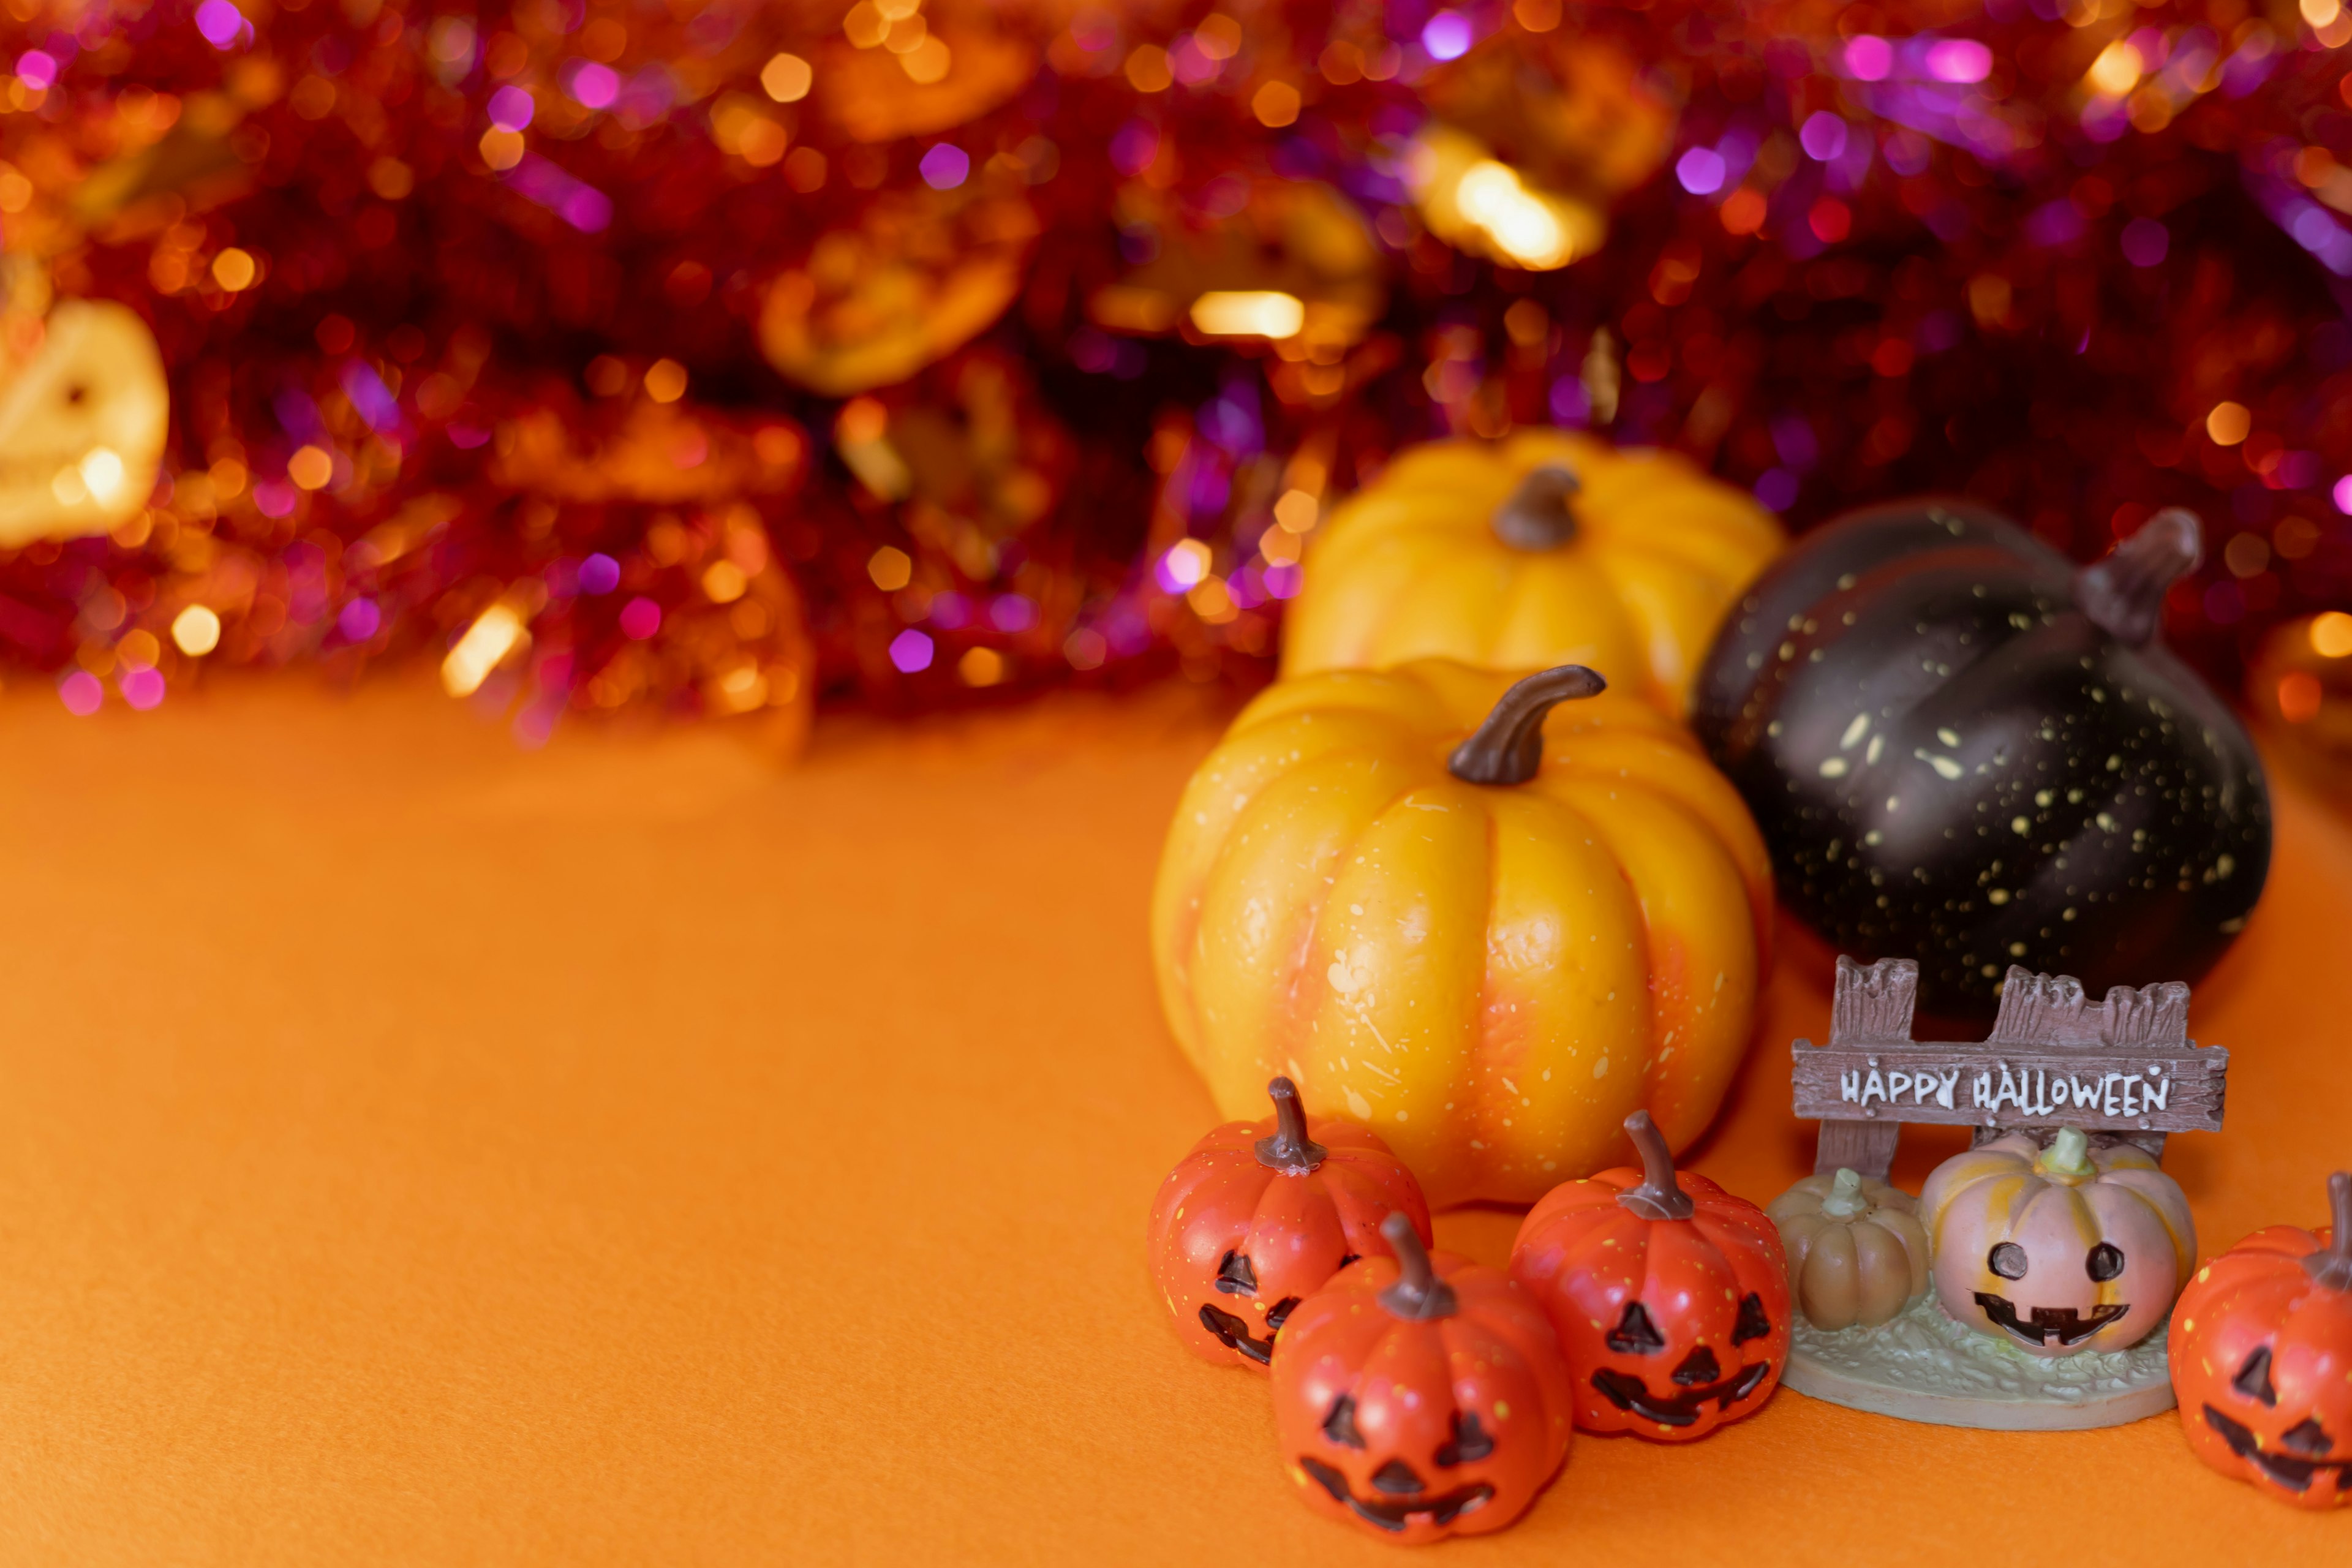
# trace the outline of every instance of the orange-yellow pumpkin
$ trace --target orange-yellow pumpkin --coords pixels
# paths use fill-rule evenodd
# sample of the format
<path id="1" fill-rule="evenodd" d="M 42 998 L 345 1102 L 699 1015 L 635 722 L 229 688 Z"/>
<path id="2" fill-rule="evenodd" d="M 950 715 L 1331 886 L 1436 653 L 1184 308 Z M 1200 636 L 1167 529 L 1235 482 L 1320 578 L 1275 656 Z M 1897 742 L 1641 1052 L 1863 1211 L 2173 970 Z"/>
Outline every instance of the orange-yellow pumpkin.
<path id="1" fill-rule="evenodd" d="M 1337 668 L 1383 668 L 1423 657 L 1445 657 L 1491 668 L 1525 670 L 1576 662 L 1681 714 L 1693 675 L 1725 613 L 1784 542 L 1780 524 L 1745 492 L 1711 479 L 1681 456 L 1650 449 L 1619 450 L 1575 432 L 1535 428 L 1494 444 L 1462 439 L 1433 443 L 1402 454 L 1376 482 L 1337 506 L 1307 555 L 1301 591 L 1287 613 L 1281 668 L 1286 676 Z"/>
<path id="2" fill-rule="evenodd" d="M 1328 671 L 1278 683 L 1247 707 L 1189 784 L 1166 844 L 1155 893 L 1152 942 L 1170 1026 L 1229 1117 L 1254 1110 L 1270 1076 L 1287 1074 L 1314 1104 L 1374 1129 L 1421 1180 L 1433 1207 L 1475 1198 L 1529 1202 L 1555 1184 L 1629 1159 L 1624 1118 L 1643 1107 L 1678 1148 L 1712 1118 L 1750 1034 L 1769 904 L 1769 878 L 1761 841 L 1737 795 L 1666 716 L 1574 666 L 1520 679 L 1439 659 L 1381 671 Z"/>

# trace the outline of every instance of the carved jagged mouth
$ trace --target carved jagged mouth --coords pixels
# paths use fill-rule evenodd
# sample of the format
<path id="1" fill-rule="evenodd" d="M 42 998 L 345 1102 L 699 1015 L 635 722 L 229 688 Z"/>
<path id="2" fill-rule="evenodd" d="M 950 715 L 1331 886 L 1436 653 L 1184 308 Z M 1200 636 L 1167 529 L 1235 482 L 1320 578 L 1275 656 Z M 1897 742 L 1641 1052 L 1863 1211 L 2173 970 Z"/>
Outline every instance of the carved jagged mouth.
<path id="1" fill-rule="evenodd" d="M 2053 1337 L 2061 1346 L 2071 1346 L 2130 1311 L 2129 1304 L 2112 1303 L 2096 1306 L 2086 1316 L 2073 1309 L 2034 1308 L 2030 1310 L 2030 1321 L 2021 1321 L 2013 1302 L 1992 1292 L 1974 1292 L 1974 1300 L 1990 1321 L 2029 1346 L 2043 1346 Z"/>
<path id="2" fill-rule="evenodd" d="M 1668 1426 L 1685 1426 L 1695 1424 L 1708 1401 L 1715 1401 L 1718 1410 L 1727 1411 L 1734 1403 L 1751 1394 L 1770 1372 L 1768 1362 L 1750 1364 L 1738 1377 L 1690 1389 L 1668 1400 L 1651 1394 L 1645 1383 L 1638 1376 L 1605 1368 L 1594 1373 L 1591 1381 L 1595 1389 L 1618 1408 Z"/>
<path id="3" fill-rule="evenodd" d="M 1424 1516 L 1440 1528 L 1484 1506 L 1494 1495 L 1494 1487 L 1481 1482 L 1433 1497 L 1399 1498 L 1368 1501 L 1355 1497 L 1344 1475 L 1335 1468 L 1309 1457 L 1301 1457 L 1300 1467 L 1336 1500 L 1349 1507 L 1358 1517 L 1382 1530 L 1402 1533 L 1412 1519 Z"/>
<path id="4" fill-rule="evenodd" d="M 1275 1336 L 1291 1311 L 1299 1304 L 1301 1298 L 1290 1297 L 1277 1303 L 1265 1316 L 1265 1338 L 1254 1337 L 1250 1321 L 1205 1303 L 1200 1308 L 1199 1318 L 1204 1328 L 1228 1348 L 1260 1364 L 1269 1364 Z"/>
<path id="5" fill-rule="evenodd" d="M 2221 1436 L 2232 1453 L 2250 1461 L 2269 1479 L 2294 1492 L 2306 1491 L 2315 1477 L 2332 1471 L 2340 1489 L 2352 1482 L 2352 1460 L 2307 1459 L 2262 1449 L 2252 1430 L 2224 1415 L 2209 1404 L 2202 1407 L 2206 1424 Z"/>

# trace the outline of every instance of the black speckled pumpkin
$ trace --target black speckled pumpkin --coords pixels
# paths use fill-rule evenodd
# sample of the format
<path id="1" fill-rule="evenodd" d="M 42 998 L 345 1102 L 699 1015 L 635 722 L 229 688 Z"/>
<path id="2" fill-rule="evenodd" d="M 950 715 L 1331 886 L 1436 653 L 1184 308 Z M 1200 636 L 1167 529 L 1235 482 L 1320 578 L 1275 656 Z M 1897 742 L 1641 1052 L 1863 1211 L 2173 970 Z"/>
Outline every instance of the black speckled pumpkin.
<path id="1" fill-rule="evenodd" d="M 2155 637 L 2164 593 L 2200 556 L 2199 521 L 2185 510 L 2162 511 L 2103 561 L 2080 569 L 2011 521 L 1967 501 L 1922 500 L 1860 510 L 1807 535 L 1753 586 L 1714 643 L 1695 691 L 1693 721 L 1704 743 L 1744 795 L 1766 837 L 1784 904 L 1841 952 L 1918 960 L 1923 1008 L 1952 1020 L 1990 1021 L 2009 964 L 2077 976 L 2094 996 L 2114 984 L 2198 979 L 2241 930 L 2264 885 L 2272 825 L 2263 770 L 2247 733 L 2221 700 Z"/>

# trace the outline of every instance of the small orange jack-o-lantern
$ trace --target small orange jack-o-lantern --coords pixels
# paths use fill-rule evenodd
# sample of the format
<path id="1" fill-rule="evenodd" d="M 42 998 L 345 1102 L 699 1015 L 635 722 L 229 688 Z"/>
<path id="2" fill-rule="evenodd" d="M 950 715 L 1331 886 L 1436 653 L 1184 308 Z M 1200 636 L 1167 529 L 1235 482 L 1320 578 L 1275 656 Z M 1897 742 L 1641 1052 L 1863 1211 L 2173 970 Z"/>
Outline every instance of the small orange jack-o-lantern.
<path id="1" fill-rule="evenodd" d="M 1147 1247 L 1152 1274 L 1181 1336 L 1193 1351 L 1212 1360 L 1265 1366 L 1286 1321 L 1303 1300 L 1358 1257 L 1387 1254 L 1381 1221 L 1391 1212 L 1403 1212 L 1421 1238 L 1431 1235 L 1427 1205 L 1412 1175 L 1375 1133 L 1346 1122 L 1307 1120 L 1292 1080 L 1277 1076 L 1267 1087 L 1276 1110 L 1273 1120 L 1227 1122 L 1205 1136 L 1163 1181 L 1150 1214 Z"/>
<path id="2" fill-rule="evenodd" d="M 1382 1224 L 1394 1258 L 1370 1258 L 1345 1269 L 1297 1310 L 1276 1348 L 1272 1367 L 1276 1427 L 1298 1494 L 1320 1512 L 1357 1522 L 1388 1539 L 1412 1544 L 1501 1529 L 1519 1515 L 1563 1462 L 1572 1437 L 1570 1375 L 1545 1314 L 1505 1273 L 1448 1253 L 1426 1253 L 1412 1219 L 1399 1212 Z"/>
<path id="3" fill-rule="evenodd" d="M 105 531 L 139 512 L 153 490 L 166 435 L 170 400 L 161 354 L 147 324 L 129 307 L 110 301 L 65 300 L 20 333 L 11 320 L 5 349 L 0 349 L 0 548 L 12 548 L 39 538 L 68 538 Z"/>
<path id="4" fill-rule="evenodd" d="M 2119 1351 L 2137 1342 L 2162 1321 L 2195 1259 L 2197 1240 L 2184 1194 L 2147 1152 L 2125 1142 L 2094 1147 L 2082 1131 L 2064 1127 L 2043 1150 L 2031 1133 L 2011 1133 L 1947 1160 L 1928 1176 L 1918 1205 L 1931 1241 L 1935 1289 L 1945 1310 L 1958 1321 L 2013 1342 L 2032 1354 L 2058 1358 L 2085 1350 Z"/>
<path id="5" fill-rule="evenodd" d="M 1645 1169 L 1617 1168 L 1555 1187 L 1530 1210 L 1513 1246 L 1509 1271 L 1549 1312 L 1575 1374 L 1576 1425 L 1596 1432 L 1622 1432 L 1676 1442 L 1698 1437 L 1759 1407 L 1780 1380 L 1790 1343 L 1790 1290 L 1784 1252 L 1773 1223 L 1761 1210 L 1702 1176 L 1677 1173 L 1664 1140 L 1643 1110 L 1624 1121 Z"/>
<path id="6" fill-rule="evenodd" d="M 2316 1233 L 2284 1225 L 2258 1231 L 2200 1269 L 2177 1303 L 2168 1342 L 2171 1374 L 2190 1449 L 2209 1466 L 2303 1507 L 2331 1508 L 2352 1497 L 2352 1174 L 2338 1172 L 2328 1179 L 2333 1224 Z"/>

